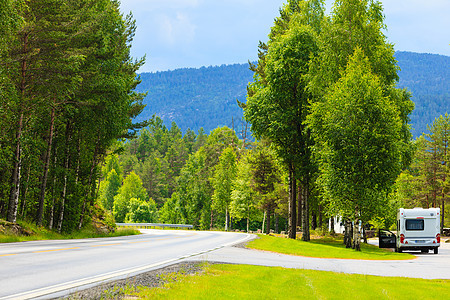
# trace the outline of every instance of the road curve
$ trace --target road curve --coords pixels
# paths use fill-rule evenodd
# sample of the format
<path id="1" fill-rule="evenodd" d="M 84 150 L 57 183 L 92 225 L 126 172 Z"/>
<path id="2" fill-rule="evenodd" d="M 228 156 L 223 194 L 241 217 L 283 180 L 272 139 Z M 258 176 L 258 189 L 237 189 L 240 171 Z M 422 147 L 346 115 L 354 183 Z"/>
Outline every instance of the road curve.
<path id="1" fill-rule="evenodd" d="M 224 247 L 252 239 L 251 235 L 240 233 L 210 232 L 162 230 L 143 230 L 143 235 L 113 238 L 73 240 L 40 241 L 6 244 L 0 244 L 0 299 L 21 299 L 48 298 L 66 294 L 75 290 L 108 281 L 127 277 L 171 264 Z"/>

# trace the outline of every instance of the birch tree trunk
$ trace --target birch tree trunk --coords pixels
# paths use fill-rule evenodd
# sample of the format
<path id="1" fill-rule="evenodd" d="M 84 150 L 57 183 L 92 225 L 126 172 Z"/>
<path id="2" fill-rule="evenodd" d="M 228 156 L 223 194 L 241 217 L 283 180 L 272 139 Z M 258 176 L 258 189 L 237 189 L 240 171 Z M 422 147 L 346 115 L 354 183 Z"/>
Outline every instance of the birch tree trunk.
<path id="1" fill-rule="evenodd" d="M 60 234 L 62 230 L 62 225 L 64 217 L 65 206 L 66 200 L 68 175 L 69 169 L 70 151 L 71 131 L 71 125 L 69 121 L 66 126 L 66 143 L 64 169 L 64 179 L 62 195 L 60 213 L 59 215 L 57 229 Z"/>
<path id="2" fill-rule="evenodd" d="M 28 191 L 30 179 L 31 165 L 32 164 L 29 164 L 27 174 L 27 178 L 24 191 L 23 191 L 21 207 L 20 211 L 20 215 L 22 218 L 26 216 L 25 212 L 26 210 L 26 206 Z"/>
<path id="3" fill-rule="evenodd" d="M 278 235 L 279 231 L 279 218 L 278 214 L 276 214 L 274 215 L 275 221 L 275 231 Z"/>
<path id="4" fill-rule="evenodd" d="M 359 225 L 359 219 L 357 216 L 356 218 L 353 225 L 353 243 L 352 248 L 356 250 L 357 251 L 361 251 L 360 245 L 361 243 L 361 237 Z"/>
<path id="5" fill-rule="evenodd" d="M 213 216 L 214 216 L 212 203 L 211 202 L 210 215 L 210 230 L 214 229 L 213 228 Z"/>
<path id="6" fill-rule="evenodd" d="M 100 137 L 98 137 L 97 144 L 95 148 L 93 156 L 92 161 L 88 183 L 89 193 L 84 198 L 83 203 L 82 210 L 78 227 L 78 229 L 81 229 L 83 225 L 86 208 L 87 200 L 92 197 L 92 188 L 91 186 L 97 159 L 97 154 L 99 150 L 99 147 Z"/>
<path id="7" fill-rule="evenodd" d="M 11 186 L 7 219 L 7 221 L 15 223 L 17 219 L 17 210 L 19 198 L 20 189 L 21 173 L 21 145 L 20 141 L 22 132 L 23 120 L 23 113 L 22 113 L 19 121 L 19 125 L 18 132 L 16 137 L 17 141 L 14 158 L 14 162 L 12 175 L 11 182 Z"/>
<path id="8" fill-rule="evenodd" d="M 266 215 L 266 211 L 264 211 L 263 219 L 262 224 L 261 233 L 264 233 L 265 231 L 265 227 Z"/>
<path id="9" fill-rule="evenodd" d="M 347 249 L 352 247 L 352 225 L 348 218 L 345 218 L 345 226 L 344 239 L 344 243 Z"/>
<path id="10" fill-rule="evenodd" d="M 49 224 L 48 226 L 51 231 L 53 229 L 54 217 L 55 205 L 56 199 L 55 201 L 56 194 L 55 190 L 56 190 L 57 181 L 57 177 L 55 173 L 53 180 L 52 191 L 52 204 L 50 210 L 49 220 Z M 57 155 L 55 152 L 54 157 L 54 162 L 53 169 L 56 170 L 57 162 Z"/>
<path id="11" fill-rule="evenodd" d="M 267 215 L 266 213 L 267 223 L 266 230 L 266 234 L 270 234 L 270 225 L 271 217 L 271 213 L 270 209 L 267 209 Z"/>
<path id="12" fill-rule="evenodd" d="M 225 213 L 225 231 L 228 231 L 229 225 L 228 209 L 228 208 L 226 205 L 225 211 L 226 215 Z"/>
<path id="13" fill-rule="evenodd" d="M 307 181 L 306 183 L 302 188 L 302 200 L 303 198 L 302 205 L 302 240 L 304 241 L 308 241 L 310 240 L 309 219 L 309 203 L 308 205 L 309 199 L 309 185 Z"/>
<path id="14" fill-rule="evenodd" d="M 39 200 L 39 205 L 36 220 L 37 220 L 36 224 L 41 227 L 44 211 L 45 195 L 47 183 L 49 167 L 51 152 L 53 140 L 54 127 L 55 115 L 55 109 L 53 106 L 51 113 L 50 131 L 47 146 L 47 150 L 45 156 L 44 163 L 44 167 L 41 185 L 41 189 Z"/>
<path id="15" fill-rule="evenodd" d="M 289 168 L 289 220 L 288 237 L 292 239 L 296 239 L 296 223 L 297 225 L 296 218 L 297 211 L 296 208 L 296 203 L 297 199 L 296 194 L 296 180 L 292 163 L 290 163 Z"/>
<path id="16" fill-rule="evenodd" d="M 302 226 L 302 208 L 304 199 L 303 198 L 303 194 L 301 188 L 301 184 L 297 184 L 297 193 L 298 203 L 297 208 L 298 206 L 297 213 L 297 219 L 296 221 L 297 227 L 301 228 Z"/>
<path id="17" fill-rule="evenodd" d="M 12 222 L 16 222 L 17 216 L 17 210 L 19 199 L 20 188 L 21 174 L 21 160 L 22 162 L 21 153 L 22 149 L 21 142 L 22 135 L 24 128 L 24 107 L 25 95 L 27 83 L 26 81 L 28 68 L 27 63 L 27 59 L 25 55 L 24 55 L 21 61 L 20 66 L 20 84 L 19 84 L 21 107 L 19 115 L 20 115 L 17 128 L 16 140 L 13 169 L 11 179 L 11 188 L 10 193 L 8 210 L 7 217 L 7 221 Z M 28 34 L 24 32 L 23 38 L 23 42 L 22 53 L 27 55 L 28 51 Z"/>

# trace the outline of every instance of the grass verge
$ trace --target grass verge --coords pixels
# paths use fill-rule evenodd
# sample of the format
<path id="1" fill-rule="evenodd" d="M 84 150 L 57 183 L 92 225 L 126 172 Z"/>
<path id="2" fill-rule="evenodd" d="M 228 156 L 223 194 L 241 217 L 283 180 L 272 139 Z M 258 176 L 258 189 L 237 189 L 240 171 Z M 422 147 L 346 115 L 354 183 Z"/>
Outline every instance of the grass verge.
<path id="1" fill-rule="evenodd" d="M 381 249 L 375 246 L 362 243 L 360 252 L 351 249 L 347 249 L 341 240 L 336 238 L 327 237 L 311 240 L 310 242 L 306 242 L 299 240 L 263 235 L 259 235 L 260 238 L 252 241 L 247 244 L 247 247 L 252 249 L 269 251 L 274 252 L 293 255 L 322 258 L 354 259 L 369 260 L 406 260 L 416 258 L 413 255 L 405 253 L 396 253 L 385 249 Z"/>
<path id="2" fill-rule="evenodd" d="M 431 280 L 394 277 L 384 277 L 350 274 L 345 274 L 321 271 L 290 269 L 275 267 L 267 267 L 243 265 L 207 265 L 202 275 L 188 276 L 178 276 L 176 281 L 168 280 L 161 288 L 147 288 L 143 287 L 131 288 L 125 292 L 132 299 L 268 299 L 345 299 L 349 297 L 356 299 L 429 299 L 445 297 L 450 289 L 450 280 Z"/>
<path id="3" fill-rule="evenodd" d="M 47 229 L 43 227 L 39 227 L 32 223 L 20 222 L 19 225 L 30 235 L 14 234 L 10 234 L 0 233 L 0 243 L 22 242 L 25 241 L 46 240 L 69 239 L 99 238 L 102 237 L 114 237 L 141 234 L 138 230 L 130 228 L 119 228 L 115 230 L 115 232 L 108 233 L 104 233 L 98 232 L 95 228 L 91 227 L 83 228 L 82 230 L 68 234 L 61 234 Z"/>

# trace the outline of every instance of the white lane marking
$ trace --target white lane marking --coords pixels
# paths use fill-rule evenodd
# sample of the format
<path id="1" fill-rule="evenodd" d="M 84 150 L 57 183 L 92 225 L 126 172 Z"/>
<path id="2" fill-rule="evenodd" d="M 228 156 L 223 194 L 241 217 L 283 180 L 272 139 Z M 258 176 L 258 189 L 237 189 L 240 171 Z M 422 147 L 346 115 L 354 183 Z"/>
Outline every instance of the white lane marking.
<path id="1" fill-rule="evenodd" d="M 168 260 L 150 265 L 146 265 L 134 268 L 117 271 L 95 276 L 77 280 L 65 283 L 43 288 L 8 296 L 0 298 L 1 300 L 12 299 L 31 299 L 36 298 L 55 293 L 76 288 L 82 286 L 103 281 L 117 277 L 123 276 L 128 274 L 142 271 L 156 267 L 162 265 L 171 263 L 180 259 L 176 258 Z"/>

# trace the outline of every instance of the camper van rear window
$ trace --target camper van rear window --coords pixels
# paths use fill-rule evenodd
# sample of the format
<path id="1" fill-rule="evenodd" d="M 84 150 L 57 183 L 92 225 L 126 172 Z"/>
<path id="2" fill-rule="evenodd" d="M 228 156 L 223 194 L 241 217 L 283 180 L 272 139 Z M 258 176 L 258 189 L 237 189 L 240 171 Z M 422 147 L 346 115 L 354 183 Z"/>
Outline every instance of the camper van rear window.
<path id="1" fill-rule="evenodd" d="M 422 219 L 407 219 L 406 222 L 406 230 L 424 230 L 424 220 Z"/>

